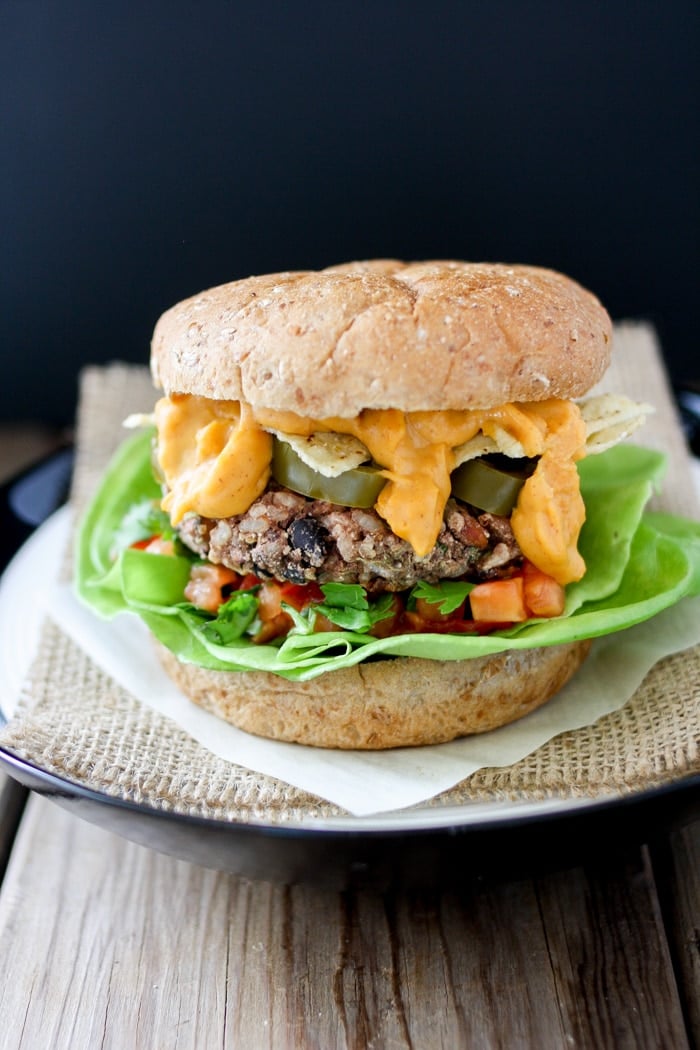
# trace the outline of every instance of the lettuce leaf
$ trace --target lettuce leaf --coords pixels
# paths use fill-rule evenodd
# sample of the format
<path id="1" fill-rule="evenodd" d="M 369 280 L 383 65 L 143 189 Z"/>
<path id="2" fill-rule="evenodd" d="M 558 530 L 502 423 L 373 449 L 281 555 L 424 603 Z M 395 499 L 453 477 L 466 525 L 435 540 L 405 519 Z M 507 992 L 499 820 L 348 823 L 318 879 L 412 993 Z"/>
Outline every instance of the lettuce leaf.
<path id="1" fill-rule="evenodd" d="M 346 630 L 362 633 L 366 633 L 374 625 L 392 614 L 392 599 L 390 593 L 370 602 L 362 585 L 341 583 L 328 583 L 320 586 L 326 601 L 314 605 L 308 611 L 313 618 L 318 614 L 324 615 L 329 621 Z"/>
<path id="2" fill-rule="evenodd" d="M 563 643 L 621 630 L 649 618 L 684 597 L 700 593 L 700 523 L 644 509 L 664 473 L 664 455 L 631 445 L 622 445 L 580 462 L 581 487 L 588 515 L 579 546 L 588 568 L 583 580 L 568 587 L 564 616 L 548 620 L 533 620 L 508 630 L 486 635 L 407 634 L 381 639 L 365 634 L 368 618 L 384 615 L 382 603 L 369 602 L 362 589 L 353 585 L 324 585 L 323 613 L 346 630 L 314 634 L 297 614 L 298 624 L 282 643 L 254 645 L 242 633 L 255 616 L 250 597 L 215 619 L 185 603 L 182 592 L 195 556 L 182 553 L 170 558 L 133 549 L 116 551 L 120 528 L 133 506 L 160 498 L 150 467 L 152 432 L 144 431 L 133 436 L 120 447 L 79 527 L 76 543 L 76 590 L 79 598 L 105 619 L 125 611 L 139 615 L 156 637 L 182 660 L 221 670 L 266 670 L 291 679 L 306 679 L 374 657 L 411 656 L 443 660 L 467 659 L 502 651 Z M 464 592 L 465 584 L 419 585 L 415 594 L 447 608 Z M 131 510 L 136 525 L 140 514 Z"/>

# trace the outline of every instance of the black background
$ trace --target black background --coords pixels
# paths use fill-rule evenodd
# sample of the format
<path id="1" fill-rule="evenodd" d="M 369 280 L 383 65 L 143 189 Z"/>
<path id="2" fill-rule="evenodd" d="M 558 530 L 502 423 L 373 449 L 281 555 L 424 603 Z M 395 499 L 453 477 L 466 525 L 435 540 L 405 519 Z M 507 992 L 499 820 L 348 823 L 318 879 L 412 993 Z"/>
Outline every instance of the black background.
<path id="1" fill-rule="evenodd" d="M 175 301 L 209 286 L 256 272 L 312 267 L 377 255 L 411 258 L 442 257 L 532 262 L 564 270 L 597 292 L 614 317 L 647 317 L 657 324 L 674 380 L 699 377 L 700 361 L 694 336 L 698 267 L 697 121 L 700 15 L 698 2 L 427 2 L 325 3 L 133 2 L 3 0 L 0 6 L 1 366 L 0 419 L 40 418 L 61 424 L 73 418 L 77 372 L 83 363 L 118 359 L 146 362 L 151 331 L 159 314 Z"/>

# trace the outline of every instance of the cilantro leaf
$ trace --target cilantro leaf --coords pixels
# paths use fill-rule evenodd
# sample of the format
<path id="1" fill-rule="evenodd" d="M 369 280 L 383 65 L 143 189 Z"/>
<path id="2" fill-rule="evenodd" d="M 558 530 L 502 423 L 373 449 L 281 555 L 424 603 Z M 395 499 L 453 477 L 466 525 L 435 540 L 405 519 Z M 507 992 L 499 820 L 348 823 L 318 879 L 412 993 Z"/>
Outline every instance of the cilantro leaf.
<path id="1" fill-rule="evenodd" d="M 147 499 L 142 499 L 131 506 L 124 515 L 114 532 L 114 550 L 119 551 L 126 549 L 135 543 L 159 534 L 167 541 L 176 537 L 168 515 L 160 509 L 157 500 Z"/>
<path id="2" fill-rule="evenodd" d="M 346 608 L 358 610 L 366 610 L 370 607 L 365 589 L 361 585 L 332 582 L 320 585 L 328 606 L 336 608 Z"/>
<path id="3" fill-rule="evenodd" d="M 216 617 L 202 623 L 199 629 L 206 639 L 217 644 L 226 645 L 241 638 L 256 618 L 258 607 L 258 598 L 253 589 L 235 592 L 219 607 Z"/>
<path id="4" fill-rule="evenodd" d="M 448 615 L 458 609 L 468 596 L 475 584 L 462 581 L 445 580 L 437 584 L 430 584 L 424 581 L 419 581 L 412 589 L 409 598 L 409 608 L 415 608 L 415 600 L 420 599 L 431 604 L 437 604 L 441 614 Z"/>
<path id="5" fill-rule="evenodd" d="M 282 600 L 281 605 L 282 610 L 289 615 L 293 622 L 294 626 L 291 630 L 304 635 L 312 633 L 313 627 L 312 617 L 310 615 L 311 609 L 313 608 L 310 604 L 300 611 Z"/>
<path id="6" fill-rule="evenodd" d="M 357 633 L 366 633 L 378 622 L 392 615 L 393 609 L 393 598 L 391 594 L 385 594 L 370 603 L 363 586 L 355 584 L 329 583 L 320 586 L 327 601 L 312 605 L 312 612 L 321 614 L 338 626 Z"/>

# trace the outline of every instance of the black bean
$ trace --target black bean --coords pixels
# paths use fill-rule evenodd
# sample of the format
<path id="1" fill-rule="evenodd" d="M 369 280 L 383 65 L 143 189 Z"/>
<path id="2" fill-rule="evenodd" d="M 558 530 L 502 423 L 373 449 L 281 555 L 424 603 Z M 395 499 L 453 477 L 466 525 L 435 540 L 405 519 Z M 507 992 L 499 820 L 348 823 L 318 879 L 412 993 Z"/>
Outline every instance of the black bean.
<path id="1" fill-rule="evenodd" d="M 303 567 L 290 562 L 283 568 L 282 577 L 290 582 L 297 584 L 304 584 L 309 582 L 305 571 Z"/>
<path id="2" fill-rule="evenodd" d="M 289 542 L 292 547 L 303 554 L 303 561 L 310 565 L 317 566 L 321 565 L 328 551 L 328 534 L 325 528 L 315 519 L 311 517 L 305 517 L 294 520 L 289 527 L 288 532 Z"/>

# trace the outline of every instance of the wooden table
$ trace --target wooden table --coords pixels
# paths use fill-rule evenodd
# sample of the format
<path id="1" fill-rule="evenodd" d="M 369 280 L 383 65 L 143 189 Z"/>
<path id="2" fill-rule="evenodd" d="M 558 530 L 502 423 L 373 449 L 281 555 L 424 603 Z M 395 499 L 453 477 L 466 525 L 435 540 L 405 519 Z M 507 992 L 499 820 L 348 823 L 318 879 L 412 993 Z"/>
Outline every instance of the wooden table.
<path id="1" fill-rule="evenodd" d="M 651 840 L 619 846 L 605 839 L 589 851 L 585 864 L 516 877 L 477 878 L 466 871 L 460 889 L 376 892 L 276 885 L 207 870 L 131 843 L 82 820 L 52 802 L 24 791 L 0 772 L 0 1048 L 28 1050 L 102 1048 L 160 1050 L 175 1048 L 432 1048 L 679 1048 L 700 1045 L 700 820 Z M 14 444 L 0 434 L 4 473 L 15 460 Z"/>

